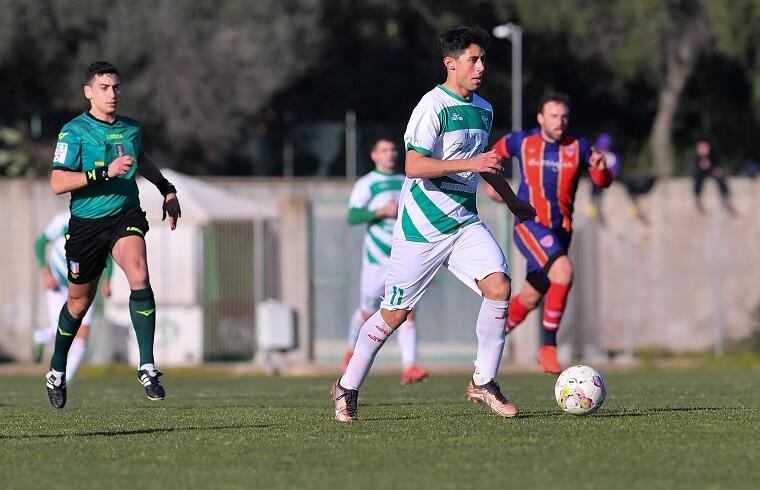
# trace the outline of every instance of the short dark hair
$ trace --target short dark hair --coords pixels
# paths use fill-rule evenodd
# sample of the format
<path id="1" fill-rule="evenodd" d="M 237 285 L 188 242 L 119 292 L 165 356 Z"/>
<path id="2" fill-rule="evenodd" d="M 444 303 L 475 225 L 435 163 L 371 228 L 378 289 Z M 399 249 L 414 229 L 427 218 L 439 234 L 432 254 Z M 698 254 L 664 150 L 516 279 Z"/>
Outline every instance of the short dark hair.
<path id="1" fill-rule="evenodd" d="M 571 101 L 570 97 L 566 94 L 561 92 L 555 91 L 549 91 L 544 93 L 539 102 L 537 109 L 538 109 L 537 113 L 542 113 L 544 108 L 545 104 L 549 102 L 562 103 L 569 109 L 571 108 Z"/>
<path id="2" fill-rule="evenodd" d="M 374 137 L 371 141 L 370 147 L 370 151 L 376 150 L 378 144 L 382 141 L 386 141 L 392 143 L 395 147 L 396 143 L 395 140 L 391 137 L 387 135 L 380 135 L 376 137 Z"/>
<path id="3" fill-rule="evenodd" d="M 489 33 L 479 27 L 460 26 L 449 28 L 439 39 L 439 52 L 442 59 L 446 57 L 456 58 L 464 52 L 471 44 L 475 44 L 479 46 L 484 50 L 490 45 L 491 37 Z"/>
<path id="4" fill-rule="evenodd" d="M 95 76 L 107 74 L 113 74 L 119 76 L 118 69 L 110 63 L 106 61 L 95 61 L 89 65 L 85 72 L 84 79 L 84 85 L 88 84 L 92 81 Z"/>

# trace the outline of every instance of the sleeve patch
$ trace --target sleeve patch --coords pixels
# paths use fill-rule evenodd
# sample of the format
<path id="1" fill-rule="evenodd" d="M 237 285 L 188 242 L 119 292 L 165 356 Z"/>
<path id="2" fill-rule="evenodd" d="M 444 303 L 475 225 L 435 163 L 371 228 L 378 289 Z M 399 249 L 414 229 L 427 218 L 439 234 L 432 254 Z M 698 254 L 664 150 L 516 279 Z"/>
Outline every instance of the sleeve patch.
<path id="1" fill-rule="evenodd" d="M 68 143 L 58 142 L 56 146 L 53 163 L 59 163 L 64 164 L 66 160 L 67 152 L 68 154 Z"/>

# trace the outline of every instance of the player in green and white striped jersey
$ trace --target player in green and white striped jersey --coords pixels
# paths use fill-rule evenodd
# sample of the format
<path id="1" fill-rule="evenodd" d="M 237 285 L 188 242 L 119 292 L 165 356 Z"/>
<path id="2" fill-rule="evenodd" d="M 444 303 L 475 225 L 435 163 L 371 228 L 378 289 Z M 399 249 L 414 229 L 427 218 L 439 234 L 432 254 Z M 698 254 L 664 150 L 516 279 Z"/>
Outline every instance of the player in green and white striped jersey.
<path id="1" fill-rule="evenodd" d="M 65 246 L 70 216 L 70 211 L 66 210 L 57 214 L 48 224 L 35 242 L 35 252 L 43 284 L 46 290 L 46 296 L 49 319 L 46 327 L 34 331 L 34 356 L 36 362 L 40 362 L 45 345 L 55 341 L 60 310 L 66 302 L 68 294 L 68 273 Z M 67 357 L 66 374 L 67 379 L 72 379 L 83 361 L 86 352 L 89 329 L 94 316 L 94 305 L 90 305 L 83 318 L 82 323 L 73 341 Z M 104 296 L 110 296 L 110 279 L 112 268 L 112 261 L 110 255 L 106 259 L 106 266 L 103 272 L 101 290 Z M 48 244 L 53 244 L 48 257 L 46 259 L 46 249 Z"/>
<path id="2" fill-rule="evenodd" d="M 379 307 L 384 293 L 387 267 L 391 253 L 391 245 L 398 209 L 398 204 L 404 176 L 394 172 L 398 155 L 394 141 L 385 137 L 381 137 L 374 141 L 369 155 L 376 168 L 362 177 L 355 183 L 349 201 L 348 223 L 351 225 L 366 224 L 367 228 L 364 238 L 360 293 L 360 304 L 353 314 L 350 321 L 348 341 L 348 349 L 344 357 L 342 368 L 343 373 L 351 357 L 361 326 Z M 428 372 L 416 366 L 416 327 L 412 314 L 399 329 L 399 342 L 402 358 L 403 371 L 401 375 L 401 384 L 409 384 L 427 378 Z"/>
<path id="3" fill-rule="evenodd" d="M 475 196 L 479 174 L 502 196 L 510 211 L 522 220 L 532 220 L 536 213 L 531 205 L 518 199 L 503 176 L 501 157 L 494 151 L 485 152 L 493 118 L 492 106 L 474 93 L 480 86 L 484 69 L 483 59 L 490 37 L 483 29 L 460 26 L 448 30 L 439 40 L 440 55 L 447 74 L 445 82 L 427 93 L 413 111 L 405 135 L 407 149 L 406 176 L 399 205 L 400 216 L 395 225 L 384 297 L 381 307 L 362 327 L 351 359 L 344 375 L 336 381 L 331 390 L 337 420 L 347 422 L 357 419 L 358 389 L 366 378 L 375 356 L 387 339 L 406 319 L 441 266 L 445 266 L 463 282 L 484 297 L 476 324 L 477 350 L 474 374 L 467 387 L 467 398 L 476 403 L 486 403 L 495 414 L 506 417 L 516 416 L 519 409 L 505 398 L 495 380 L 504 347 L 508 302 L 511 293 L 508 267 L 502 250 L 477 214 Z"/>

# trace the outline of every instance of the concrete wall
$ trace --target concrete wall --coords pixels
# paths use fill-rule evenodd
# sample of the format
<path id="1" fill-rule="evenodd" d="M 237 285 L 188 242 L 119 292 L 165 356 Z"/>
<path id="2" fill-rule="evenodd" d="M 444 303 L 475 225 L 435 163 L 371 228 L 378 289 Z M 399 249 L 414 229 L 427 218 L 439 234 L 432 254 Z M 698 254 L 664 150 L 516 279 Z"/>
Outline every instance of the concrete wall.
<path id="1" fill-rule="evenodd" d="M 737 216 L 719 212 L 717 191 L 712 183 L 708 184 L 703 198 L 707 212 L 700 214 L 695 208 L 688 178 L 658 183 L 652 192 L 641 200 L 641 207 L 648 219 L 644 222 L 630 215 L 628 198 L 622 186 L 614 185 L 606 194 L 603 201 L 604 226 L 597 227 L 598 287 L 592 298 L 598 308 L 600 348 L 624 351 L 631 347 L 655 346 L 675 350 L 697 350 L 713 347 L 717 328 L 723 323 L 727 340 L 734 341 L 746 337 L 760 320 L 751 316 L 760 300 L 760 180 L 734 179 L 730 181 Z M 0 224 L 0 267 L 3 279 L 0 283 L 0 356 L 28 360 L 30 332 L 45 321 L 44 306 L 33 251 L 33 242 L 49 219 L 69 201 L 67 197 L 53 195 L 45 181 L 0 179 L 0 205 L 5 217 Z M 205 179 L 243 197 L 267 198 L 280 202 L 294 198 L 314 202 L 345 202 L 352 183 L 337 179 L 265 179 L 229 177 Z M 585 216 L 588 193 L 585 181 L 577 193 L 576 220 L 580 228 L 594 221 Z M 304 267 L 290 267 L 286 280 L 308 284 L 308 276 L 296 277 Z M 486 200 L 482 214 L 497 217 L 501 212 Z M 311 304 L 294 305 L 302 318 L 311 316 Z M 289 226 L 303 226 L 305 209 L 299 205 L 300 218 L 289 221 Z M 309 293 L 302 290 L 293 293 L 293 301 L 304 303 Z M 282 237 L 300 240 L 309 235 L 306 229 Z M 512 251 L 512 269 L 519 272 L 522 259 Z M 494 234 L 507 233 L 502 224 L 496 224 Z M 576 307 L 590 308 L 588 295 Z M 305 256 L 305 251 L 291 247 L 294 255 Z M 588 236 L 574 244 L 588 244 Z M 583 278 L 579 275 L 576 285 L 582 287 Z"/>

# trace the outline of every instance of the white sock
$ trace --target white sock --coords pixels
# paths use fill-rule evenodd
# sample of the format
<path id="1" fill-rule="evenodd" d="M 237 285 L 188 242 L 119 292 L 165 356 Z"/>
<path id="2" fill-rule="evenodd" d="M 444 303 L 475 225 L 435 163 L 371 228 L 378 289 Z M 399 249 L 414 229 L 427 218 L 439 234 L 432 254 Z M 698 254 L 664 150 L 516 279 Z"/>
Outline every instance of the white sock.
<path id="1" fill-rule="evenodd" d="M 80 338 L 74 338 L 68 353 L 66 371 L 67 380 L 71 380 L 74 376 L 81 365 L 85 357 L 87 345 L 87 341 Z"/>
<path id="2" fill-rule="evenodd" d="M 499 367 L 504 348 L 506 331 L 506 321 L 509 301 L 496 301 L 484 298 L 478 317 L 476 328 L 476 332 L 478 344 L 473 381 L 478 385 L 483 385 L 495 378 Z"/>
<path id="3" fill-rule="evenodd" d="M 350 321 L 348 337 L 348 348 L 353 351 L 355 345 L 361 328 L 364 322 L 364 318 L 362 314 L 362 310 L 359 308 L 357 308 L 352 315 Z"/>
<path id="4" fill-rule="evenodd" d="M 417 340 L 416 325 L 414 319 L 407 319 L 398 329 L 398 340 L 401 353 L 403 369 L 407 369 L 416 363 L 416 352 Z"/>
<path id="5" fill-rule="evenodd" d="M 147 370 L 150 376 L 154 376 L 157 370 L 154 364 L 152 363 L 147 363 L 140 366 L 139 365 L 139 370 Z"/>
<path id="6" fill-rule="evenodd" d="M 345 373 L 340 380 L 340 384 L 343 388 L 350 389 L 357 389 L 362 385 L 368 374 L 377 353 L 393 331 L 383 320 L 379 309 L 363 324 L 354 348 L 354 352 Z"/>
<path id="7" fill-rule="evenodd" d="M 54 385 L 56 386 L 60 386 L 64 375 L 66 373 L 52 369 L 51 369 L 49 373 L 48 374 L 52 373 L 55 377 Z"/>
<path id="8" fill-rule="evenodd" d="M 55 327 L 50 328 L 46 328 L 36 329 L 33 334 L 34 342 L 38 344 L 48 344 L 52 342 L 55 338 Z"/>

